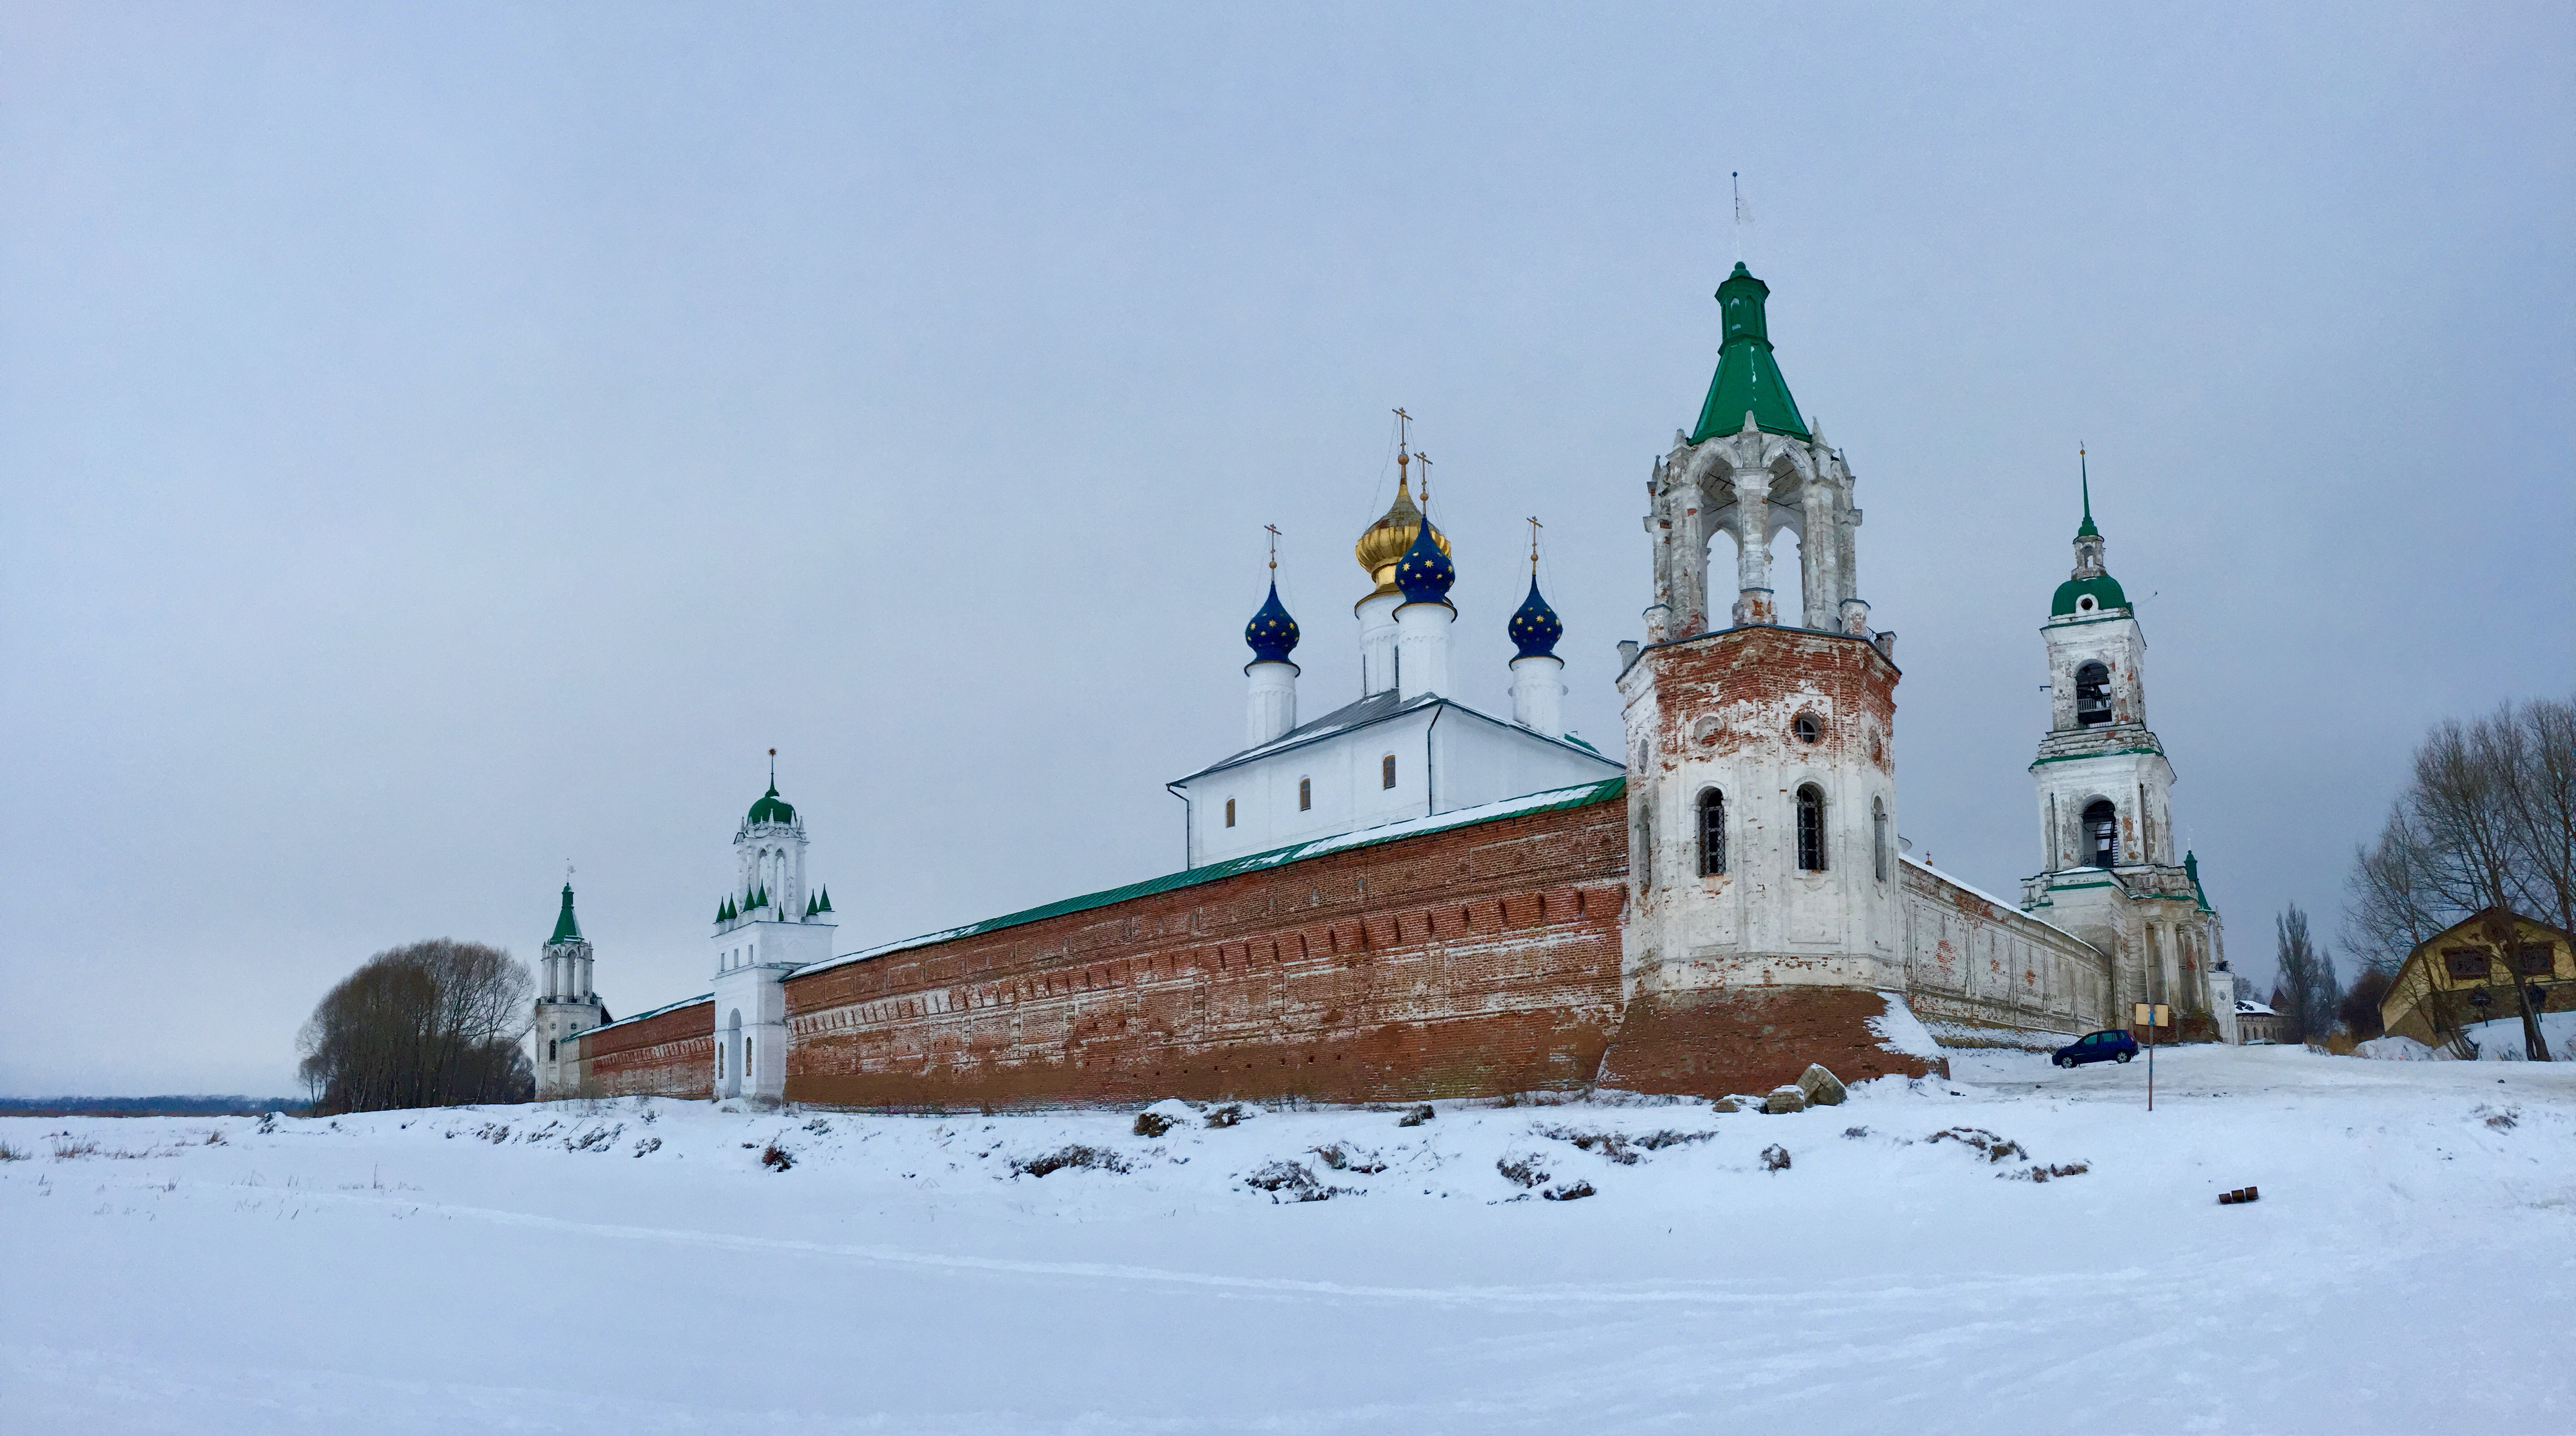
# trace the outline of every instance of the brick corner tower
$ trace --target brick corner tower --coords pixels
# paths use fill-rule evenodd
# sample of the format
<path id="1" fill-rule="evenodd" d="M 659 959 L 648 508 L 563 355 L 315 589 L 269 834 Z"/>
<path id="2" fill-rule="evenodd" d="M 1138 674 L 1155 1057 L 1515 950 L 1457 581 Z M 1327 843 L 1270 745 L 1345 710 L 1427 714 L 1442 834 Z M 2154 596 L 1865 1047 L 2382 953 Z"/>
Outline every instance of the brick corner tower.
<path id="1" fill-rule="evenodd" d="M 1604 1062 L 1605 1085 L 1706 1095 L 1766 1091 L 1820 1062 L 1846 1081 L 1935 1071 L 1938 1061 L 1900 1053 L 1884 1017 L 1902 1006 L 1905 976 L 1893 774 L 1894 634 L 1870 629 L 1868 605 L 1855 595 L 1853 478 L 1842 457 L 1802 418 L 1773 357 L 1765 309 L 1770 290 L 1740 263 L 1716 293 L 1724 319 L 1724 347 L 1697 425 L 1654 465 L 1650 481 L 1655 601 L 1646 611 L 1647 640 L 1618 678 L 1627 744 L 1631 905 L 1622 951 L 1623 1020 Z M 1735 539 L 1739 579 L 1729 627 L 1711 630 L 1707 550 L 1720 532 Z M 1800 604 L 1796 623 L 1785 622 L 1774 590 L 1769 544 L 1784 528 L 1798 535 Z"/>

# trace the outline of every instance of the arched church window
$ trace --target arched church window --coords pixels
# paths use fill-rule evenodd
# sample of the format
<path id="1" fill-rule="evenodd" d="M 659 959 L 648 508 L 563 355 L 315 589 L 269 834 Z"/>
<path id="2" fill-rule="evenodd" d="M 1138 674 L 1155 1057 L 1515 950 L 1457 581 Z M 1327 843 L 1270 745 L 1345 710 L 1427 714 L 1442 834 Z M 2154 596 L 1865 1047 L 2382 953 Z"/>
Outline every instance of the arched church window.
<path id="1" fill-rule="evenodd" d="M 1727 871 L 1725 799 L 1720 791 L 1710 788 L 1701 794 L 1698 801 L 1700 853 L 1700 870 L 1703 876 L 1723 875 Z"/>
<path id="2" fill-rule="evenodd" d="M 1301 778 L 1299 782 L 1298 794 L 1300 811 L 1311 810 L 1312 804 L 1311 778 Z"/>
<path id="3" fill-rule="evenodd" d="M 2081 819 L 2090 854 L 2090 865 L 2108 870 L 2118 864 L 2118 824 L 2114 805 L 2106 799 L 2098 799 L 2086 807 Z"/>
<path id="4" fill-rule="evenodd" d="M 1814 714 L 1801 712 L 1793 720 L 1793 731 L 1798 740 L 1807 744 L 1816 744 L 1821 738 L 1821 726 Z"/>
<path id="5" fill-rule="evenodd" d="M 2075 681 L 2076 719 L 2081 726 L 2099 726 L 2112 722 L 2112 707 L 2107 666 L 2099 662 L 2087 662 L 2078 668 Z"/>
<path id="6" fill-rule="evenodd" d="M 547 1061 L 552 1062 L 557 1061 L 557 1041 L 549 1040 L 547 1047 Z"/>
<path id="7" fill-rule="evenodd" d="M 1814 784 L 1800 786 L 1795 795 L 1798 865 L 1802 871 L 1821 872 L 1826 870 L 1825 807 L 1823 794 Z"/>
<path id="8" fill-rule="evenodd" d="M 1224 825 L 1229 828 L 1236 826 L 1236 800 L 1230 798 L 1225 801 L 1224 810 Z"/>
<path id="9" fill-rule="evenodd" d="M 1396 785 L 1397 768 L 1395 755 L 1387 754 L 1382 758 L 1381 769 L 1381 784 L 1383 789 L 1393 789 Z"/>
<path id="10" fill-rule="evenodd" d="M 1877 880 L 1884 881 L 1890 876 L 1889 835 L 1889 822 L 1883 798 L 1872 798 L 1872 832 L 1874 871 Z"/>

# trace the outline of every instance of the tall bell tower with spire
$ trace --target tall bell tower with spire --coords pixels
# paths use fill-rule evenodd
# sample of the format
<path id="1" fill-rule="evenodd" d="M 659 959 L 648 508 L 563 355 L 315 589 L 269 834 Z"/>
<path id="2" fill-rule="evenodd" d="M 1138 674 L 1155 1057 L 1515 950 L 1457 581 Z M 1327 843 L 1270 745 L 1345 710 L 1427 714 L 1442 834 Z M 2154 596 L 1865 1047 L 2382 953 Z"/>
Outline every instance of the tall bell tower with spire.
<path id="1" fill-rule="evenodd" d="M 713 1000 L 715 1029 L 713 1092 L 718 1097 L 773 1102 L 784 1098 L 787 1051 L 784 979 L 798 968 L 830 958 L 836 926 L 828 890 L 809 886 L 806 873 L 807 832 L 799 814 L 778 792 L 773 748 L 769 788 L 749 809 L 734 839 L 738 869 L 733 892 L 720 902 L 710 940 L 715 967 Z"/>
<path id="2" fill-rule="evenodd" d="M 593 987 L 593 946 L 583 937 L 576 916 L 570 867 L 568 863 L 558 920 L 541 953 L 533 1032 L 536 1099 L 544 1102 L 581 1095 L 576 1036 L 604 1024 L 606 1014 Z"/>
<path id="3" fill-rule="evenodd" d="M 2170 1004 L 2185 1035 L 2233 1037 L 2233 984 L 2216 978 L 2224 959 L 2218 919 L 2199 883 L 2196 858 L 2178 843 L 2170 803 L 2175 774 L 2158 737 L 2146 724 L 2143 667 L 2146 644 L 2131 600 L 2105 566 L 2107 543 L 2089 507 L 2089 456 L 2078 451 L 2082 511 L 2070 577 L 2056 588 L 2042 632 L 2048 659 L 2051 722 L 2032 765 L 2044 869 L 2025 881 L 2024 908 L 2112 955 L 2112 1002 L 2119 1021 L 2139 1002 Z"/>

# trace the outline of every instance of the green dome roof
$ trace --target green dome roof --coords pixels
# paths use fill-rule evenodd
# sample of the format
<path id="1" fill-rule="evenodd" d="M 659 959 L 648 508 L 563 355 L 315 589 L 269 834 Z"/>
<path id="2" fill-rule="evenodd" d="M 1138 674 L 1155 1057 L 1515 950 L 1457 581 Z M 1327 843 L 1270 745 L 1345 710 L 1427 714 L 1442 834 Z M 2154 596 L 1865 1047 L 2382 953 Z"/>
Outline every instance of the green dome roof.
<path id="1" fill-rule="evenodd" d="M 747 818 L 748 824 L 777 823 L 792 823 L 797 819 L 792 805 L 780 798 L 773 782 L 765 794 L 750 807 Z"/>
<path id="2" fill-rule="evenodd" d="M 2126 608 L 2129 604 L 2119 583 L 2107 574 L 2087 579 L 2071 579 L 2057 587 L 2050 612 L 2052 616 L 2071 616 L 2083 611 L 2080 600 L 2089 594 L 2094 600 L 2096 611 Z"/>

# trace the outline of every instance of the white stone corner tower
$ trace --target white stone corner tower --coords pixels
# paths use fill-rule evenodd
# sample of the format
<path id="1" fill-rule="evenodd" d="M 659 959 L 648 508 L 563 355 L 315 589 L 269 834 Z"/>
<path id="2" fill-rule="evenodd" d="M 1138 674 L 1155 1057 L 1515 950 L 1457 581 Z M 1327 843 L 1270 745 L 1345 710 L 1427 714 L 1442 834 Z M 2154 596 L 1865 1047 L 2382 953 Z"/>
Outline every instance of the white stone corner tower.
<path id="1" fill-rule="evenodd" d="M 806 870 L 807 834 L 797 811 L 777 793 L 774 770 L 768 791 L 751 806 L 734 840 L 738 871 L 733 891 L 720 903 L 710 939 L 714 967 L 714 1096 L 776 1103 L 785 1095 L 788 1049 L 783 981 L 795 969 L 830 958 L 835 925 L 828 891 L 809 887 Z"/>
<path id="2" fill-rule="evenodd" d="M 541 951 L 532 1035 L 536 1100 L 553 1101 L 582 1095 L 577 1035 L 602 1025 L 606 1017 L 593 985 L 593 947 L 581 934 L 575 913 L 574 891 L 567 876 L 556 926 Z"/>

